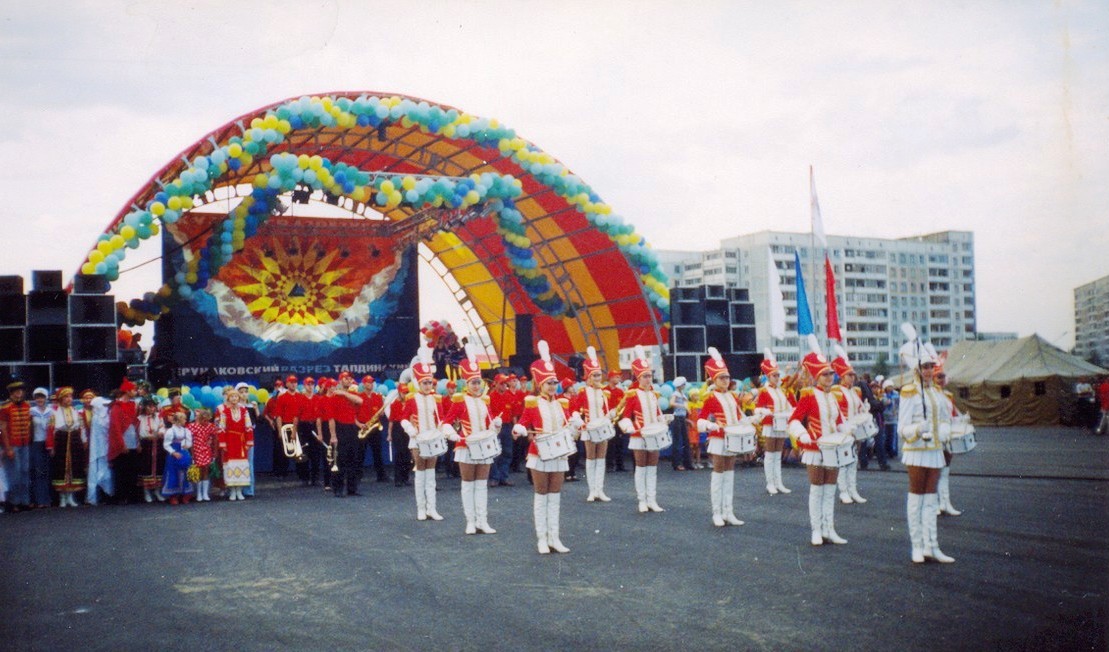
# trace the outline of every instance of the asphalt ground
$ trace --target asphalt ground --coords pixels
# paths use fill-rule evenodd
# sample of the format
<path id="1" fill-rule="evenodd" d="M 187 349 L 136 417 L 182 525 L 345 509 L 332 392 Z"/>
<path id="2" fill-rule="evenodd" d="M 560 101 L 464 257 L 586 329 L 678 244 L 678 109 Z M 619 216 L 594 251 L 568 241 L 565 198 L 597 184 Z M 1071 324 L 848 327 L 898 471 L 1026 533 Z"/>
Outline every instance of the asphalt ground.
<path id="1" fill-rule="evenodd" d="M 955 458 L 951 498 L 964 515 L 939 519 L 939 542 L 956 564 L 911 564 L 905 516 L 906 475 L 898 470 L 860 472 L 859 487 L 868 504 L 836 507 L 836 527 L 848 545 L 809 545 L 805 471 L 787 467 L 783 475 L 792 495 L 766 495 L 761 467 L 737 473 L 736 511 L 746 526 L 719 528 L 711 526 L 707 471 L 672 472 L 667 462 L 660 467 L 658 496 L 665 514 L 637 514 L 631 472 L 607 476 L 611 504 L 585 503 L 585 482 L 567 484 L 563 491 L 562 540 L 573 552 L 539 556 L 534 547 L 530 485 L 514 474 L 515 487 L 490 489 L 490 520 L 498 534 L 465 536 L 457 479 L 438 478 L 440 522 L 416 522 L 412 489 L 368 482 L 361 497 L 336 499 L 320 490 L 263 479 L 256 498 L 244 502 L 41 510 L 0 516 L 0 648 L 12 650 L 373 650 L 724 649 L 737 650 L 1105 650 L 1109 571 L 1109 440 L 1064 428 L 980 429 L 978 450 Z"/>

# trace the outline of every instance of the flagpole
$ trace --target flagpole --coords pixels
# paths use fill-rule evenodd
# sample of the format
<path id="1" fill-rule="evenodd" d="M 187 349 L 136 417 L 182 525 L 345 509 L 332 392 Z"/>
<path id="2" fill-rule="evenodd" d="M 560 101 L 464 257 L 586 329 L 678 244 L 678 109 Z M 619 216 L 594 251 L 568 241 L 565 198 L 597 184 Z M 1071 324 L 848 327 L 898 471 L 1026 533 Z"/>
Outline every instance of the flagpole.
<path id="1" fill-rule="evenodd" d="M 814 286 L 814 290 L 818 290 L 818 286 L 815 283 L 816 256 L 815 241 L 815 214 L 813 213 L 811 204 L 815 195 L 812 194 L 814 186 L 813 167 L 810 163 L 810 278 L 813 279 Z M 816 313 L 814 321 L 814 333 L 817 332 L 815 325 L 819 320 L 819 302 L 815 296 L 812 308 Z M 826 343 L 821 343 L 822 350 L 826 350 Z"/>

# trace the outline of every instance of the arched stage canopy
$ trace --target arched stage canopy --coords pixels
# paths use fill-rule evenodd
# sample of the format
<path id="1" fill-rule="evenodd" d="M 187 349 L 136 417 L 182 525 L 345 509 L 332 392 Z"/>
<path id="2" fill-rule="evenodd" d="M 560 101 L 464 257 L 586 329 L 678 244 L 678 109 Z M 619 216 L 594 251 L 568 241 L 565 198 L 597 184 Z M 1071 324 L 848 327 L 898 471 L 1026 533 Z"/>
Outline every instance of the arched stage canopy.
<path id="1" fill-rule="evenodd" d="M 554 354 L 566 356 L 592 345 L 614 366 L 619 348 L 665 343 L 669 310 L 667 280 L 648 244 L 583 182 L 558 161 L 496 121 L 414 98 L 365 92 L 340 92 L 285 100 L 238 117 L 199 139 L 154 175 L 114 218 L 80 269 L 115 280 L 126 251 L 197 209 L 209 212 L 226 202 L 226 213 L 210 231 L 191 240 L 184 264 L 161 288 L 122 308 L 121 317 L 130 324 L 157 317 L 204 288 L 271 216 L 284 212 L 291 192 L 332 204 L 423 245 L 419 252 L 452 289 L 475 329 L 484 328 L 500 360 L 515 353 L 515 317 L 533 314 L 535 337 L 547 340 Z"/>

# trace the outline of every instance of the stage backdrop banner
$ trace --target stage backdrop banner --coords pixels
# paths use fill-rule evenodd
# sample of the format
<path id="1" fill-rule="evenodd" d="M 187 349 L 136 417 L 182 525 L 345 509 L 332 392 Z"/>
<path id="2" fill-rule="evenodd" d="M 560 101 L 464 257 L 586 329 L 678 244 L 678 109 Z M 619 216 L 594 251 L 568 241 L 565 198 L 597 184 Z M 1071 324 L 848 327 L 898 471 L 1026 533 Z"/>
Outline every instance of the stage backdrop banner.
<path id="1" fill-rule="evenodd" d="M 418 285 L 415 246 L 403 246 L 383 232 L 383 223 L 360 219 L 295 218 L 271 217 L 231 260 L 208 279 L 204 289 L 175 305 L 170 316 L 157 322 L 154 351 L 159 360 L 176 368 L 179 381 L 251 378 L 281 373 L 332 374 L 342 369 L 378 376 L 405 368 L 419 345 Z M 163 275 L 172 275 L 184 268 L 184 261 L 209 240 L 212 228 L 223 216 L 192 213 L 165 230 L 163 238 Z M 209 270 L 198 270 L 203 280 Z"/>

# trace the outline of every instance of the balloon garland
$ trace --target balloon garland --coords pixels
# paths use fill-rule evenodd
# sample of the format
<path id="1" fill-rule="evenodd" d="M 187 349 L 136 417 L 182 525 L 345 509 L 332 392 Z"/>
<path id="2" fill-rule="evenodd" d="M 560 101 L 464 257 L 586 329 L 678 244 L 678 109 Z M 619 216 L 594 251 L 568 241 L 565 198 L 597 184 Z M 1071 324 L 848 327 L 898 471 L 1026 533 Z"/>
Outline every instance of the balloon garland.
<path id="1" fill-rule="evenodd" d="M 196 156 L 181 174 L 163 187 L 145 206 L 137 206 L 99 240 L 81 268 L 81 273 L 101 275 L 114 282 L 128 250 L 159 234 L 159 223 L 172 224 L 195 205 L 193 197 L 211 190 L 214 182 L 229 171 L 249 166 L 273 145 L 284 143 L 287 135 L 301 129 L 373 127 L 395 124 L 452 139 L 468 139 L 483 147 L 494 147 L 570 203 L 614 243 L 637 272 L 648 299 L 667 323 L 670 319 L 667 279 L 649 245 L 580 179 L 550 155 L 527 143 L 497 121 L 408 99 L 364 95 L 354 99 L 346 97 L 301 97 L 269 110 L 265 116 L 252 119 L 249 127 L 203 156 Z M 281 153 L 269 158 L 269 171 L 258 172 L 253 181 L 254 191 L 231 212 L 199 253 L 160 290 L 133 301 L 123 317 L 154 318 L 166 311 L 177 297 L 188 298 L 192 290 L 204 287 L 200 279 L 213 276 L 271 214 L 278 195 L 302 183 L 327 193 L 391 209 L 400 205 L 466 207 L 491 198 L 510 199 L 519 194 L 520 180 L 488 173 L 460 180 L 402 175 L 372 174 L 316 156 Z M 520 247 L 524 217 L 509 204 L 510 216 L 498 215 L 498 230 L 505 241 L 510 266 L 538 308 L 557 317 L 565 312 L 565 305 L 544 276 L 534 267 L 534 255 L 529 256 L 530 242 Z"/>
<path id="2" fill-rule="evenodd" d="M 534 304 L 547 315 L 558 317 L 565 313 L 566 306 L 562 299 L 551 286 L 546 276 L 539 270 L 530 239 L 526 235 L 526 227 L 523 216 L 510 200 L 504 203 L 503 208 L 495 213 L 497 226 L 496 231 L 502 238 L 502 242 L 509 264 L 516 278 Z"/>

